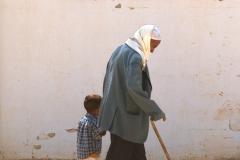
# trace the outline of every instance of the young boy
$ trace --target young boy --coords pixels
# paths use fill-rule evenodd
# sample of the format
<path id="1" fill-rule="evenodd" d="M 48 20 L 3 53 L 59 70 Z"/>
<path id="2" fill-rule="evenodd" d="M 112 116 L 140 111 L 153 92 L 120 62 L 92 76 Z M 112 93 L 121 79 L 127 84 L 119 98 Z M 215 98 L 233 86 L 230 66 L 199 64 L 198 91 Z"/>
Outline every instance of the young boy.
<path id="1" fill-rule="evenodd" d="M 102 144 L 102 136 L 106 133 L 101 133 L 98 127 L 97 126 L 97 121 L 99 113 L 100 103 L 102 98 L 98 95 L 88 95 L 87 97 L 86 95 L 84 102 L 84 106 L 87 112 L 84 117 L 81 118 L 79 123 L 77 137 L 77 156 L 78 160 L 99 160 Z"/>

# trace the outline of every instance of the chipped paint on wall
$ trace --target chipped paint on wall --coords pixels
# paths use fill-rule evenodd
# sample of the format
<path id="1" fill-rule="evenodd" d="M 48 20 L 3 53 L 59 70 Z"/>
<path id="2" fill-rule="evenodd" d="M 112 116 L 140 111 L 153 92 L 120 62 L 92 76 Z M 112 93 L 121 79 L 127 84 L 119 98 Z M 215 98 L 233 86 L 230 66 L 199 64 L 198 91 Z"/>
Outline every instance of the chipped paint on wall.
<path id="1" fill-rule="evenodd" d="M 38 150 L 41 149 L 42 146 L 38 144 L 34 144 L 36 145 L 33 145 L 33 148 Z"/>
<path id="2" fill-rule="evenodd" d="M 229 120 L 229 129 L 233 131 L 238 132 L 240 131 L 240 113 L 236 113 L 232 115 Z"/>
<path id="3" fill-rule="evenodd" d="M 215 118 L 215 120 L 222 121 L 224 121 L 228 120 L 228 126 L 231 131 L 238 132 L 240 131 L 240 104 L 231 102 L 232 101 L 226 101 L 221 107 L 217 109 L 217 114 Z"/>
<path id="4" fill-rule="evenodd" d="M 47 140 L 52 138 L 55 137 L 56 133 L 43 133 L 39 135 L 38 135 L 36 139 L 39 140 Z"/>
<path id="5" fill-rule="evenodd" d="M 121 3 L 120 3 L 116 5 L 115 8 L 122 8 L 122 7 Z"/>
<path id="6" fill-rule="evenodd" d="M 240 117 L 240 104 L 237 104 L 230 101 L 226 101 L 221 107 L 217 109 L 217 114 L 215 118 L 217 120 L 221 120 L 232 119 L 230 120 L 235 121 L 237 117 Z"/>
<path id="7" fill-rule="evenodd" d="M 69 133 L 75 133 L 79 130 L 76 128 L 72 128 L 68 129 L 64 129 Z"/>
<path id="8" fill-rule="evenodd" d="M 5 159 L 4 152 L 0 151 L 0 159 L 4 160 Z"/>

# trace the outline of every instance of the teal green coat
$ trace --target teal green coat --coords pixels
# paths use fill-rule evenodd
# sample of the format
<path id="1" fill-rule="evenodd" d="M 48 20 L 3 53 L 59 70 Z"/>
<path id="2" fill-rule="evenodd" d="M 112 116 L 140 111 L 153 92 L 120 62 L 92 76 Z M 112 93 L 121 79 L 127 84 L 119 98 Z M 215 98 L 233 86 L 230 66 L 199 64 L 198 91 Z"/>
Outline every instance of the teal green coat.
<path id="1" fill-rule="evenodd" d="M 113 134 L 117 135 L 126 140 L 137 143 L 144 143 L 147 139 L 149 127 L 149 116 L 154 120 L 158 120 L 165 115 L 154 101 L 150 99 L 152 87 L 147 66 L 142 71 L 142 59 L 140 55 L 126 44 L 123 44 L 115 50 L 110 59 L 108 63 L 104 80 L 103 89 L 103 98 L 101 104 L 99 122 L 99 127 L 103 130 L 108 130 Z"/>

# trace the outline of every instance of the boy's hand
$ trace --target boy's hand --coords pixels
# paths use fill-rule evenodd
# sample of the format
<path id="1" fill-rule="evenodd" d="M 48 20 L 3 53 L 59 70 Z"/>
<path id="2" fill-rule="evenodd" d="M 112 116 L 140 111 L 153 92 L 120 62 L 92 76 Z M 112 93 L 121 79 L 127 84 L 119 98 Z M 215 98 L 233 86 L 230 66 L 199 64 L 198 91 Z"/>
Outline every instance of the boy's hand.
<path id="1" fill-rule="evenodd" d="M 100 131 L 99 134 L 101 136 L 105 136 L 106 135 L 106 131 Z"/>

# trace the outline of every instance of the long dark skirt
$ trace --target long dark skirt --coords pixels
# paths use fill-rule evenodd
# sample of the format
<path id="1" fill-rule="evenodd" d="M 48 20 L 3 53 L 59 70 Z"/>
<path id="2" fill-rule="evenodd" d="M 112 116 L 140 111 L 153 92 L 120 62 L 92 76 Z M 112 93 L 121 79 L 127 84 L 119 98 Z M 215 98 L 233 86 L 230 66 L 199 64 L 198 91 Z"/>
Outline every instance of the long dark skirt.
<path id="1" fill-rule="evenodd" d="M 111 142 L 106 158 L 106 160 L 147 160 L 146 158 L 144 144 L 135 143 L 131 142 L 125 140 L 120 137 L 113 134 L 111 134 Z"/>

